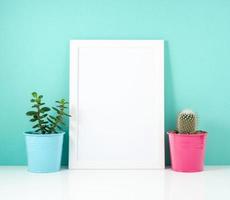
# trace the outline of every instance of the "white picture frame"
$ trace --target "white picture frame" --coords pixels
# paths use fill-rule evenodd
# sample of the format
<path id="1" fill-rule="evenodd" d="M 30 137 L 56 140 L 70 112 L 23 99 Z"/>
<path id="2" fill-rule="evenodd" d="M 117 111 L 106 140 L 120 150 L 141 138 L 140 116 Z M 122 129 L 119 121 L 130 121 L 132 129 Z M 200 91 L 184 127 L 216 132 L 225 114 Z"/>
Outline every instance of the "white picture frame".
<path id="1" fill-rule="evenodd" d="M 165 165 L 164 152 L 164 40 L 70 40 L 70 112 L 71 116 L 69 124 L 69 169 L 163 169 Z"/>

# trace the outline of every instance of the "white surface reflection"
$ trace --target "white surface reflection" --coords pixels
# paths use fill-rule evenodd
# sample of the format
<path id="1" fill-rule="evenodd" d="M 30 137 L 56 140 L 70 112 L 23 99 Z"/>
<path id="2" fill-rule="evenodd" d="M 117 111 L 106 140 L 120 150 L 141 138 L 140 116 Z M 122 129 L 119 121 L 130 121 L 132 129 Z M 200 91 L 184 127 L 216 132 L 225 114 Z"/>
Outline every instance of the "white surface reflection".
<path id="1" fill-rule="evenodd" d="M 230 167 L 208 167 L 205 172 L 197 173 L 182 173 L 174 172 L 169 169 L 165 170 L 95 170 L 63 170 L 57 173 L 43 174 L 36 174 L 27 172 L 25 167 L 0 167 L 0 199 L 7 200 L 21 199 L 26 200 L 101 200 L 174 200 L 205 200 L 230 199 L 229 184 L 230 186 Z"/>
<path id="2" fill-rule="evenodd" d="M 165 177 L 165 190 L 166 198 L 164 199 L 173 200 L 201 200 L 205 200 L 205 176 L 204 172 L 192 173 L 183 173 L 177 172 L 167 171 Z"/>

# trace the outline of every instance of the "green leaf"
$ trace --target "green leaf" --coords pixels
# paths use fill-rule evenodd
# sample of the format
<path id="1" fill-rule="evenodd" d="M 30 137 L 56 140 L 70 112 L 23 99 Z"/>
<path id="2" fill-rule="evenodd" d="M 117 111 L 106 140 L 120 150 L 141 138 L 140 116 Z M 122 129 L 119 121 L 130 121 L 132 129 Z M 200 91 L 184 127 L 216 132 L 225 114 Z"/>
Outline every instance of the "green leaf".
<path id="1" fill-rule="evenodd" d="M 33 116 L 37 114 L 37 112 L 33 111 L 29 111 L 25 114 L 28 116 Z"/>
<path id="2" fill-rule="evenodd" d="M 39 127 L 39 124 L 37 124 L 32 127 L 32 128 L 36 128 Z"/>
<path id="3" fill-rule="evenodd" d="M 36 108 L 40 106 L 36 104 L 32 106 L 32 108 Z"/>
<path id="4" fill-rule="evenodd" d="M 49 118 L 46 119 L 50 122 L 50 123 L 55 124 L 55 122 Z"/>
<path id="5" fill-rule="evenodd" d="M 44 118 L 48 116 L 48 114 L 43 114 L 45 115 L 40 116 L 40 119 Z"/>
<path id="6" fill-rule="evenodd" d="M 69 108 L 63 105 L 58 105 L 57 107 L 65 109 L 67 108 Z"/>
<path id="7" fill-rule="evenodd" d="M 51 132 L 50 128 L 48 127 L 47 126 L 47 130 L 46 130 L 49 135 Z"/>
<path id="8" fill-rule="evenodd" d="M 42 118 L 40 121 L 41 124 L 47 124 L 48 122 L 43 120 Z"/>
<path id="9" fill-rule="evenodd" d="M 45 129 L 45 131 L 49 133 L 49 128 L 47 127 L 43 128 Z"/>
<path id="10" fill-rule="evenodd" d="M 40 129 L 36 129 L 35 132 L 38 132 L 42 129 L 38 128 Z"/>
<path id="11" fill-rule="evenodd" d="M 55 117 L 50 115 L 49 117 L 54 120 L 56 120 L 56 118 Z"/>
<path id="12" fill-rule="evenodd" d="M 72 116 L 66 113 L 63 114 L 66 116 L 70 117 Z"/>
<path id="13" fill-rule="evenodd" d="M 39 111 L 42 113 L 49 111 L 50 111 L 50 108 L 48 107 L 44 107 Z"/>
<path id="14" fill-rule="evenodd" d="M 34 118 L 33 118 L 29 120 L 32 122 L 34 122 L 38 120 Z"/>
<path id="15" fill-rule="evenodd" d="M 37 93 L 35 92 L 33 92 L 32 95 L 34 98 L 37 98 Z"/>
<path id="16" fill-rule="evenodd" d="M 43 95 L 41 95 L 37 98 L 42 99 L 43 97 Z"/>
<path id="17" fill-rule="evenodd" d="M 62 117 L 61 116 L 57 116 L 56 118 L 58 121 L 62 120 Z"/>
<path id="18" fill-rule="evenodd" d="M 53 107 L 52 107 L 59 115 L 60 113 L 60 112 L 57 108 Z"/>
<path id="19" fill-rule="evenodd" d="M 63 130 L 62 127 L 61 127 L 57 125 L 58 129 Z"/>
<path id="20" fill-rule="evenodd" d="M 29 101 L 34 102 L 35 102 L 35 99 L 32 99 Z"/>

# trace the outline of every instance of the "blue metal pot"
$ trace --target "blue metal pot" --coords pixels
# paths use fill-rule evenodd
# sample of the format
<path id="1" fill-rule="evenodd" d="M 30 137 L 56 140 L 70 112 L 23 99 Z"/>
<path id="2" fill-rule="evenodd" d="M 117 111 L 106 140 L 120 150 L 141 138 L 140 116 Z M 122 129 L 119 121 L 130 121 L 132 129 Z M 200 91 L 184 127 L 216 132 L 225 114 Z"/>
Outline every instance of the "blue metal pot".
<path id="1" fill-rule="evenodd" d="M 65 133 L 65 132 L 56 133 L 50 134 L 40 134 L 33 132 L 25 132 L 24 134 L 25 136 L 27 152 L 28 168 L 29 171 L 34 172 L 40 173 L 54 172 L 59 171 L 61 166 L 62 149 L 63 143 L 63 137 Z"/>

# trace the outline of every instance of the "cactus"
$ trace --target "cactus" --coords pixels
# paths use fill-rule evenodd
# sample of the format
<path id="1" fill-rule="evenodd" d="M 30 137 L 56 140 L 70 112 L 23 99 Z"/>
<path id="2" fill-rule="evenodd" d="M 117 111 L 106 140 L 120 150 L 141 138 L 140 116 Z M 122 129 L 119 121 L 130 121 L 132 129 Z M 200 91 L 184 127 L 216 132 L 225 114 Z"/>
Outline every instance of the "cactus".
<path id="1" fill-rule="evenodd" d="M 197 121 L 197 117 L 195 113 L 191 110 L 184 110 L 178 114 L 177 121 L 177 131 L 180 133 L 196 133 Z"/>

